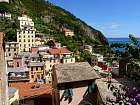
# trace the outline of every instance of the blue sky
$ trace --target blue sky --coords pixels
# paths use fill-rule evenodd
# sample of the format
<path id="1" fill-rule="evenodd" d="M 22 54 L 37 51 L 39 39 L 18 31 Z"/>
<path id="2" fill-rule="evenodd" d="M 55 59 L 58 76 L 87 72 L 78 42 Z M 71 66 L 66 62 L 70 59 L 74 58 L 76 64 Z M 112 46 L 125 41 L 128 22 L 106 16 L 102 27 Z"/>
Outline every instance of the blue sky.
<path id="1" fill-rule="evenodd" d="M 135 35 L 136 37 L 140 37 L 140 0 L 48 0 L 51 2 L 69 11 L 79 18 L 86 22 L 88 24 L 99 30 L 107 37 L 128 37 L 128 36 L 130 33 Z"/>

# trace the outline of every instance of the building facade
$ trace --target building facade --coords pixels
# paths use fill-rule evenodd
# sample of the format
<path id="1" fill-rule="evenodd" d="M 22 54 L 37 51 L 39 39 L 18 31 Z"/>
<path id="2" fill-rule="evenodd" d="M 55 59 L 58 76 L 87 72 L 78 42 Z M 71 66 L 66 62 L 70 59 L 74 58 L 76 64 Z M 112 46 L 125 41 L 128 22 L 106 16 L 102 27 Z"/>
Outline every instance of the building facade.
<path id="1" fill-rule="evenodd" d="M 17 41 L 19 44 L 20 51 L 27 52 L 28 52 L 32 49 L 30 48 L 35 45 L 35 35 L 36 29 L 34 27 L 34 21 L 33 23 L 32 19 L 25 15 L 21 16 L 23 17 L 18 17 L 18 19 L 20 24 L 20 28 L 21 29 L 17 30 Z"/>
<path id="2" fill-rule="evenodd" d="M 81 63 L 67 64 L 63 64 L 55 65 L 53 68 L 53 80 L 52 85 L 53 83 L 53 105 L 96 105 L 96 99 L 94 96 L 95 92 L 96 94 L 96 89 L 95 80 L 99 77 L 89 64 L 86 62 L 79 62 Z"/>
<path id="3" fill-rule="evenodd" d="M 48 58 L 45 63 L 45 72 L 46 76 L 45 77 L 47 82 L 51 83 L 52 81 L 52 69 L 55 64 L 60 64 L 60 63 L 64 64 L 69 63 L 75 63 L 75 57 L 73 53 L 74 52 L 69 51 L 66 47 L 62 47 L 58 48 L 50 48 L 48 51 L 49 55 Z"/>
<path id="4" fill-rule="evenodd" d="M 72 30 L 68 29 L 63 29 L 63 31 L 65 35 L 66 36 L 70 36 L 70 37 L 74 36 L 74 32 Z"/>
<path id="5" fill-rule="evenodd" d="M 45 82 L 43 81 L 44 77 L 44 62 L 30 62 L 28 66 L 29 70 L 29 76 L 30 82 Z"/>
<path id="6" fill-rule="evenodd" d="M 13 60 L 13 57 L 17 55 L 18 55 L 19 51 L 19 43 L 15 42 L 7 42 L 5 48 L 6 50 L 6 54 L 7 60 Z"/>

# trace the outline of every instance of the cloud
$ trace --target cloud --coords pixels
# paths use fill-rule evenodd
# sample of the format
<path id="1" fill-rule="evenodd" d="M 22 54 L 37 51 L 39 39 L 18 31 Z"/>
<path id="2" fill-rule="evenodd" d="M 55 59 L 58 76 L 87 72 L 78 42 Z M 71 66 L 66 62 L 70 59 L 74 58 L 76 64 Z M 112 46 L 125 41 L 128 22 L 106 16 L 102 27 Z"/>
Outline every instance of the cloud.
<path id="1" fill-rule="evenodd" d="M 116 24 L 114 23 L 110 25 L 109 28 L 113 30 L 115 30 L 119 28 L 120 26 L 120 24 Z"/>

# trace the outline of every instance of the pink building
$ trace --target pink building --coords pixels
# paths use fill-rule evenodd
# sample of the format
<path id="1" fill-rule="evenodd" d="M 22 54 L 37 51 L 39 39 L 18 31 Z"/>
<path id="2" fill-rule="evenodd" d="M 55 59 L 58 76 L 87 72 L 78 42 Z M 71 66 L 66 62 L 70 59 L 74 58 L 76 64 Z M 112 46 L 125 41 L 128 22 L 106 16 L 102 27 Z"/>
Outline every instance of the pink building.
<path id="1" fill-rule="evenodd" d="M 23 68 L 24 67 L 24 63 L 23 56 L 22 55 L 18 55 L 13 58 L 13 62 L 14 68 L 17 67 Z"/>
<path id="2" fill-rule="evenodd" d="M 96 91 L 96 87 L 95 80 L 99 77 L 90 65 L 86 62 L 82 62 L 78 63 L 72 63 L 55 65 L 53 68 L 53 82 L 52 80 L 53 88 L 53 105 L 86 105 L 91 105 L 95 104 L 96 105 L 96 96 L 95 98 Z"/>
<path id="3" fill-rule="evenodd" d="M 38 53 L 39 49 L 38 47 L 31 47 L 31 53 Z"/>

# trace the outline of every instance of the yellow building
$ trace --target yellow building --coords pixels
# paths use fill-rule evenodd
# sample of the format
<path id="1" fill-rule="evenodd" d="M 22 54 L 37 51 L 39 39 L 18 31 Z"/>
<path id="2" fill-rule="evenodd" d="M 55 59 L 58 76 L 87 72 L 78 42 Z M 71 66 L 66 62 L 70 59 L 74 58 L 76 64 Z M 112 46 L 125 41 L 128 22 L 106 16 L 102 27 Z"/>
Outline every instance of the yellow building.
<path id="1" fill-rule="evenodd" d="M 31 47 L 35 45 L 35 35 L 36 29 L 34 27 L 34 23 L 31 18 L 27 17 L 29 16 L 23 15 L 25 16 L 19 17 L 18 18 L 20 25 L 20 29 L 17 30 L 17 41 L 19 44 L 20 51 L 30 51 Z"/>
<path id="2" fill-rule="evenodd" d="M 7 42 L 5 47 L 6 51 L 6 56 L 8 60 L 13 60 L 13 57 L 17 55 L 19 52 L 19 44 L 16 42 Z"/>
<path id="3" fill-rule="evenodd" d="M 30 82 L 41 82 L 43 80 L 44 76 L 44 62 L 30 62 L 28 66 L 29 70 L 29 76 Z"/>
<path id="4" fill-rule="evenodd" d="M 70 36 L 70 37 L 74 36 L 74 32 L 72 30 L 68 29 L 64 29 L 64 32 L 65 36 Z"/>

